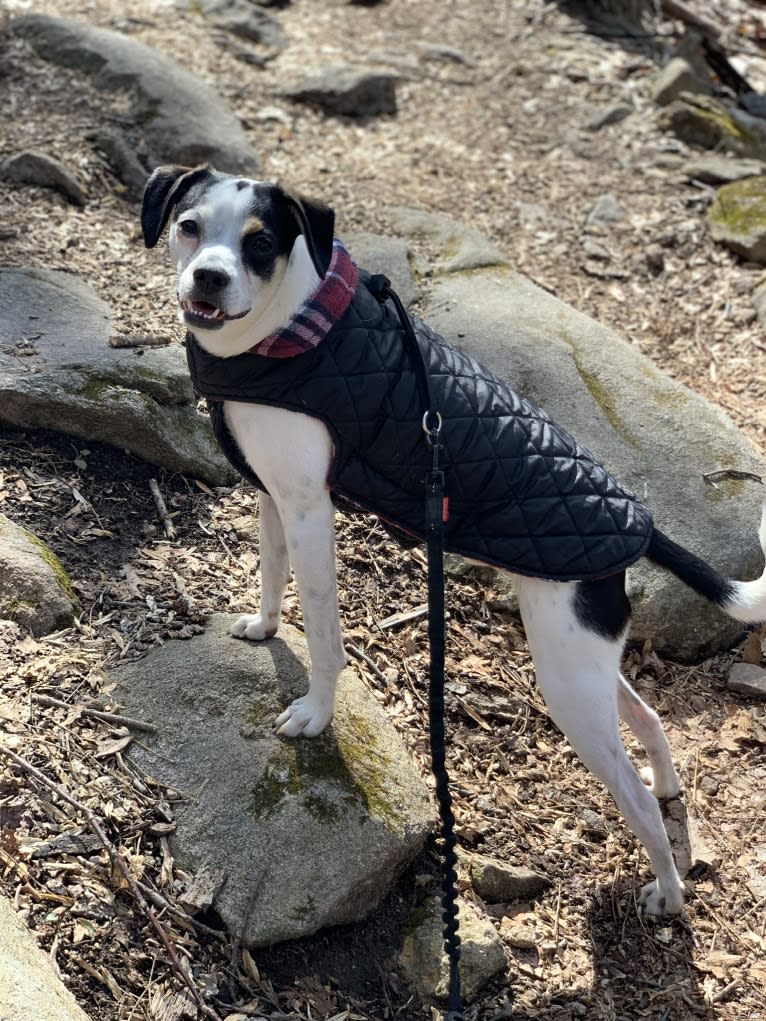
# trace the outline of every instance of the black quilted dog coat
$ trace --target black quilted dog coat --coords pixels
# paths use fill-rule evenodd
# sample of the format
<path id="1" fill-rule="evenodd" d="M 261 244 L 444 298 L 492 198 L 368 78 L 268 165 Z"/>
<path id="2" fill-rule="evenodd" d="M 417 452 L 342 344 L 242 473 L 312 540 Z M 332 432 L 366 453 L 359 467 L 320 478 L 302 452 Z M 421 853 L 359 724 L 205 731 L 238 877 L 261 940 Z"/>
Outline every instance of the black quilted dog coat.
<path id="1" fill-rule="evenodd" d="M 420 320 L 410 317 L 430 378 L 433 407 L 442 415 L 440 465 L 444 470 L 450 516 L 444 528 L 445 550 L 519 574 L 560 581 L 594 580 L 620 571 L 644 555 L 653 529 L 651 513 L 627 491 L 570 435 L 483 366 L 451 346 Z M 207 399 L 217 440 L 235 469 L 263 489 L 224 423 L 224 399 L 277 406 L 317 417 L 328 427 L 335 446 L 328 481 L 334 500 L 371 513 L 412 537 L 425 541 L 424 480 L 432 462 L 421 425 L 425 409 L 417 379 L 417 364 L 396 311 L 390 302 L 382 303 L 369 291 L 369 276 L 362 272 L 351 305 L 317 347 L 291 358 L 264 357 L 253 351 L 226 359 L 208 354 L 189 333 L 187 354 L 193 385 Z"/>

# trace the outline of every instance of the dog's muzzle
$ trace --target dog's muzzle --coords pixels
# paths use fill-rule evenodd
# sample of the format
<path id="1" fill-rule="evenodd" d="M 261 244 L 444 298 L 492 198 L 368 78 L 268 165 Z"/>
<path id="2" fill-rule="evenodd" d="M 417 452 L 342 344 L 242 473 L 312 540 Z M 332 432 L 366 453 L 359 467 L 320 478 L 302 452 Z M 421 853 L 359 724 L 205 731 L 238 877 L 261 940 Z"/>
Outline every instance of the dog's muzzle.
<path id="1" fill-rule="evenodd" d="M 179 297 L 179 303 L 183 313 L 184 322 L 190 327 L 212 330 L 220 329 L 226 322 L 243 318 L 249 313 L 250 309 L 234 314 L 226 314 L 223 309 L 205 301 L 189 300 L 184 300 Z"/>

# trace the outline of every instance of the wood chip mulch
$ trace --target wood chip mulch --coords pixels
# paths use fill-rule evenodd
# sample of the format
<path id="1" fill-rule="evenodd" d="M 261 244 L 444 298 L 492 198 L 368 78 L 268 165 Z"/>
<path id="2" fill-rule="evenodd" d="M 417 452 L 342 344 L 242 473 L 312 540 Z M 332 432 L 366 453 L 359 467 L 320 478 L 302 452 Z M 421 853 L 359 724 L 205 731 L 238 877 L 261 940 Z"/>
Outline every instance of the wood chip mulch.
<path id="1" fill-rule="evenodd" d="M 389 204 L 414 205 L 470 222 L 512 256 L 517 269 L 622 334 L 664 369 L 715 402 L 766 452 L 766 343 L 749 298 L 763 271 L 713 246 L 703 222 L 711 191 L 690 184 L 677 170 L 686 148 L 658 133 L 645 88 L 658 63 L 652 45 L 590 35 L 555 4 L 393 0 L 382 6 L 294 3 L 278 11 L 291 42 L 283 57 L 247 68 L 194 11 L 142 0 L 47 0 L 36 9 L 119 28 L 177 58 L 190 59 L 239 111 L 269 174 L 333 202 L 343 229 L 381 230 Z M 172 860 L 173 796 L 130 766 L 129 746 L 144 739 L 112 700 L 108 669 L 169 640 L 191 638 L 212 612 L 249 610 L 257 596 L 256 494 L 244 486 L 222 491 L 153 469 L 120 452 L 51 433 L 0 431 L 0 509 L 52 545 L 76 585 L 83 610 L 74 628 L 39 639 L 0 625 L 0 790 L 0 883 L 89 1014 L 100 1021 L 269 1018 L 273 1021 L 428 1019 L 433 1011 L 413 998 L 396 973 L 395 950 L 408 914 L 438 883 L 432 847 L 367 921 L 283 946 L 250 952 L 223 931 L 214 912 L 191 913 L 183 903 L 191 880 Z M 518 1019 L 621 1021 L 749 1021 L 766 1018 L 766 712 L 726 691 L 729 664 L 742 654 L 762 662 L 763 631 L 737 650 L 691 666 L 663 662 L 650 647 L 631 650 L 624 668 L 634 685 L 662 715 L 682 778 L 701 862 L 692 875 L 687 909 L 679 919 L 651 924 L 637 913 L 636 893 L 649 877 L 646 859 L 612 805 L 550 722 L 535 684 L 521 629 L 481 574 L 448 581 L 449 760 L 461 846 L 546 873 L 553 886 L 534 904 L 481 905 L 504 940 L 509 968 L 466 1012 L 471 1021 Z M 45 63 L 18 39 L 2 38 L 6 149 L 42 149 L 75 168 L 90 197 L 81 211 L 46 190 L 0 187 L 3 262 L 70 270 L 87 278 L 114 307 L 119 332 L 178 340 L 171 307 L 172 280 L 160 255 L 142 250 L 135 207 L 125 200 L 104 157 L 87 139 L 94 125 L 128 128 L 122 97 L 106 97 L 80 76 Z M 424 554 L 396 547 L 373 519 L 339 517 L 342 608 L 351 662 L 379 699 L 427 776 Z M 259 118 L 280 78 L 319 59 L 330 62 L 350 49 L 402 70 L 398 117 L 360 125 L 285 105 L 279 118 Z M 766 82 L 766 62 L 758 63 L 764 6 L 740 0 L 696 6 L 733 30 L 755 81 Z M 628 213 L 612 234 L 596 237 L 609 256 L 599 268 L 586 258 L 587 213 L 602 194 L 614 193 Z M 636 110 L 628 120 L 594 133 L 580 127 L 596 108 L 628 94 Z M 531 949 L 512 945 L 515 923 L 536 934 Z M 286 617 L 300 628 L 300 607 L 291 591 Z M 158 506 L 158 491 L 176 535 L 169 539 Z M 639 764 L 642 750 L 626 737 Z M 659 47 L 670 27 L 658 25 Z"/>

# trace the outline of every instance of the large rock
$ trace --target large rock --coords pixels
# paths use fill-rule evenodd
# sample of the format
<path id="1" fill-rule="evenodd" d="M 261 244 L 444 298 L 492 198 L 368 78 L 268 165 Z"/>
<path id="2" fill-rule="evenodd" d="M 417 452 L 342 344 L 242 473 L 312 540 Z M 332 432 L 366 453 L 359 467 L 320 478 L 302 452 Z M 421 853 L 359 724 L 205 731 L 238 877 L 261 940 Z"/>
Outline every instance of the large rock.
<path id="1" fill-rule="evenodd" d="M 215 870 L 224 882 L 212 903 L 230 930 L 249 944 L 263 945 L 310 934 L 325 926 L 359 920 L 373 909 L 402 868 L 415 856 L 434 824 L 434 809 L 426 789 L 395 730 L 362 682 L 349 669 L 341 673 L 338 710 L 331 726 L 317 739 L 280 739 L 274 732 L 274 719 L 288 703 L 306 690 L 308 656 L 304 640 L 292 627 L 282 627 L 277 638 L 264 643 L 249 643 L 229 637 L 228 627 L 234 618 L 215 615 L 203 635 L 186 642 L 172 641 L 139 661 L 114 671 L 118 698 L 130 713 L 159 725 L 159 735 L 131 755 L 140 767 L 182 794 L 171 850 L 181 866 L 190 873 Z"/>
<path id="2" fill-rule="evenodd" d="M 0 1021 L 88 1021 L 87 1017 L 60 979 L 49 956 L 39 948 L 33 936 L 6 899 L 0 896 Z"/>
<path id="3" fill-rule="evenodd" d="M 218 484 L 233 480 L 234 474 L 217 448 L 207 418 L 198 414 L 182 347 L 172 345 L 142 349 L 109 347 L 112 332 L 110 310 L 87 283 L 68 273 L 35 269 L 0 270 L 0 421 L 19 426 L 47 428 L 118 446 L 154 464 Z"/>
<path id="4" fill-rule="evenodd" d="M 439 253 L 434 268 L 435 273 L 448 273 L 498 265 L 508 265 L 508 260 L 491 241 L 475 229 L 467 227 L 447 215 L 434 213 L 410 207 L 395 206 L 385 208 L 384 215 L 394 233 L 408 238 L 424 240 L 438 249 Z"/>
<path id="5" fill-rule="evenodd" d="M 766 477 L 766 463 L 725 414 L 657 369 L 651 362 L 607 328 L 551 296 L 524 277 L 500 265 L 471 272 L 447 272 L 437 263 L 434 285 L 424 306 L 424 319 L 457 346 L 462 348 L 543 408 L 601 460 L 612 473 L 649 505 L 660 528 L 728 576 L 746 579 L 759 575 L 764 565 L 757 534 L 763 496 L 761 487 L 726 470 Z M 629 572 L 630 591 L 635 613 L 631 637 L 637 641 L 652 639 L 657 649 L 676 658 L 690 660 L 735 643 L 743 629 L 668 574 L 643 561 Z M 460 247 L 460 225 L 453 221 L 451 248 Z M 433 231 L 448 235 L 444 216 L 438 216 Z M 427 233 L 422 213 L 412 237 Z M 714 472 L 724 473 L 710 482 L 705 477 Z"/>
<path id="6" fill-rule="evenodd" d="M 760 176 L 732 182 L 721 187 L 707 213 L 707 217 L 712 237 L 748 260 L 766 263 L 766 178 Z"/>
<path id="7" fill-rule="evenodd" d="M 227 172 L 252 174 L 258 170 L 258 161 L 239 120 L 216 91 L 195 72 L 187 69 L 165 54 L 116 32 L 93 27 L 84 22 L 40 14 L 28 14 L 12 19 L 11 31 L 26 38 L 43 59 L 92 75 L 95 87 L 109 91 L 127 91 L 135 98 L 134 119 L 143 126 L 150 165 L 165 162 L 192 164 L 209 161 Z"/>
<path id="8" fill-rule="evenodd" d="M 71 626 L 78 604 L 78 600 L 63 566 L 50 548 L 30 532 L 0 514 L 0 618 L 13 621 L 38 636 Z"/>
<path id="9" fill-rule="evenodd" d="M 356 263 L 373 274 L 383 274 L 390 280 L 392 287 L 407 308 L 417 299 L 419 291 L 415 282 L 409 259 L 409 247 L 404 240 L 361 231 L 348 233 L 343 239 Z"/>

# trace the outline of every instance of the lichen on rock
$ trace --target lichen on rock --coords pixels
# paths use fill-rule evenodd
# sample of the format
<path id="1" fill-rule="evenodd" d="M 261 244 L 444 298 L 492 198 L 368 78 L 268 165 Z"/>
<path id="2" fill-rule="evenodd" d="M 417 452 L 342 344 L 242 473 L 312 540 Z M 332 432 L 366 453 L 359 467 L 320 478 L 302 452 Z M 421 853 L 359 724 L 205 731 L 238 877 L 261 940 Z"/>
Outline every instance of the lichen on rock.
<path id="1" fill-rule="evenodd" d="M 707 215 L 712 237 L 751 261 L 766 262 L 766 178 L 758 176 L 726 184 L 719 189 Z"/>

